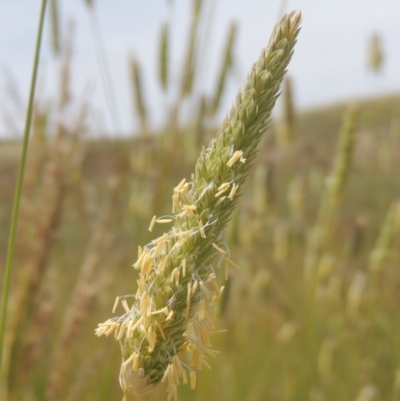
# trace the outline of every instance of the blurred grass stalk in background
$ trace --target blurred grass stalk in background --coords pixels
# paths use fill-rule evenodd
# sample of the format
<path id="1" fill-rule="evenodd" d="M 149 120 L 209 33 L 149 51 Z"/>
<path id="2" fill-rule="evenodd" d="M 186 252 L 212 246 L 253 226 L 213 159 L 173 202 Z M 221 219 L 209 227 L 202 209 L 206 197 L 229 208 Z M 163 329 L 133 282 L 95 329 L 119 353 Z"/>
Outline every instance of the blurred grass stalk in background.
<path id="1" fill-rule="evenodd" d="M 342 199 L 344 186 L 348 177 L 353 153 L 355 132 L 356 128 L 356 119 L 358 112 L 358 107 L 352 105 L 344 117 L 343 124 L 340 134 L 336 157 L 332 171 L 325 180 L 325 187 L 318 213 L 318 219 L 314 228 L 310 231 L 305 260 L 305 277 L 308 279 L 313 277 L 320 258 L 327 249 L 331 240 L 332 227 L 334 223 L 335 215 Z"/>

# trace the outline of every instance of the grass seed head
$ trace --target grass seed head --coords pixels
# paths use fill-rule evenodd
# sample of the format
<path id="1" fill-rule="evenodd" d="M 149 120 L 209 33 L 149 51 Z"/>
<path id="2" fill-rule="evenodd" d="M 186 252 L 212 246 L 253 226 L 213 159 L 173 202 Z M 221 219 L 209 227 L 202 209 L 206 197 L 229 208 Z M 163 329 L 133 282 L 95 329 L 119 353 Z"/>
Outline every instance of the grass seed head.
<path id="1" fill-rule="evenodd" d="M 208 365 L 205 356 L 217 354 L 211 349 L 210 338 L 214 331 L 215 304 L 221 293 L 214 273 L 225 259 L 231 264 L 222 240 L 224 230 L 237 203 L 236 191 L 243 183 L 255 159 L 258 145 L 267 125 L 296 42 L 301 16 L 298 11 L 285 16 L 275 29 L 269 44 L 253 67 L 246 84 L 239 93 L 234 106 L 224 121 L 215 138 L 201 154 L 197 162 L 191 183 L 183 181 L 174 189 L 173 200 L 174 226 L 162 237 L 141 248 L 138 260 L 133 266 L 139 271 L 138 289 L 131 305 L 125 305 L 124 314 L 98 326 L 97 335 L 104 335 L 117 322 L 119 326 L 114 329 L 121 346 L 123 361 L 120 372 L 120 383 L 127 401 L 142 398 L 162 381 L 167 381 L 168 399 L 176 398 L 178 384 L 187 381 L 185 371 L 189 371 L 191 386 L 194 387 L 196 380 L 194 370 Z M 161 310 L 167 310 L 169 314 L 157 313 Z M 223 193 L 229 194 L 229 202 L 226 196 L 219 196 Z M 152 224 L 157 221 L 154 216 Z"/>

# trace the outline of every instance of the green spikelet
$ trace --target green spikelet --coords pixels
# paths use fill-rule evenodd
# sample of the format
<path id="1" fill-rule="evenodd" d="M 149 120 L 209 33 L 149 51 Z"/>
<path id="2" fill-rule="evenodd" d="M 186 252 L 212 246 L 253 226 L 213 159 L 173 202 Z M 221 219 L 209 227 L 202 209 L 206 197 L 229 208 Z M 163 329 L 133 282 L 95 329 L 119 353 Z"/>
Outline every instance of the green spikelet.
<path id="1" fill-rule="evenodd" d="M 211 115 L 215 115 L 219 109 L 221 100 L 224 92 L 226 81 L 228 74 L 229 70 L 232 66 L 233 62 L 233 55 L 232 55 L 234 47 L 237 34 L 237 22 L 232 22 L 230 26 L 229 32 L 225 48 L 224 55 L 221 66 L 218 81 L 216 87 L 217 89 L 212 102 L 211 109 Z"/>
<path id="2" fill-rule="evenodd" d="M 229 257 L 229 251 L 223 241 L 223 232 L 238 201 L 241 188 L 257 155 L 258 144 L 266 130 L 278 93 L 295 45 L 301 19 L 301 12 L 293 12 L 282 19 L 275 29 L 267 48 L 263 50 L 258 61 L 254 66 L 243 89 L 238 93 L 235 104 L 225 119 L 214 140 L 201 153 L 190 182 L 183 180 L 174 189 L 172 199 L 172 215 L 157 219 L 155 215 L 149 228 L 158 223 L 173 223 L 173 227 L 166 233 L 139 250 L 138 260 L 133 267 L 139 271 L 138 288 L 136 294 L 120 298 L 126 313 L 100 324 L 96 332 L 97 336 L 113 334 L 121 344 L 123 361 L 120 372 L 120 383 L 127 401 L 137 399 L 152 391 L 156 385 L 167 380 L 168 399 L 175 398 L 180 381 L 186 382 L 188 373 L 193 388 L 196 379 L 195 370 L 207 364 L 204 356 L 216 354 L 211 348 L 210 337 L 214 330 L 214 306 L 222 291 L 216 280 L 216 268 L 224 261 L 233 264 Z M 186 363 L 180 362 L 185 357 Z"/>

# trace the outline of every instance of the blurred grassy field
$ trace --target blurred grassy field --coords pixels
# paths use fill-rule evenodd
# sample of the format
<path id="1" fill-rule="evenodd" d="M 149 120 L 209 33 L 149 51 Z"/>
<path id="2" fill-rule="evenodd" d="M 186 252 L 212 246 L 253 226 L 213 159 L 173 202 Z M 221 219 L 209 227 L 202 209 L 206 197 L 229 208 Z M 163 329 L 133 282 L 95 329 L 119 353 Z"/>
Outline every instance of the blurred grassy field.
<path id="1" fill-rule="evenodd" d="M 217 318 L 217 329 L 228 331 L 214 334 L 213 345 L 221 353 L 208 361 L 213 368 L 202 370 L 195 391 L 184 385 L 179 390 L 179 400 L 264 401 L 400 401 L 400 177 L 400 95 L 357 101 L 359 109 L 355 131 L 341 128 L 343 116 L 356 116 L 345 103 L 299 113 L 293 103 L 290 80 L 286 79 L 282 92 L 282 115 L 276 117 L 263 141 L 251 180 L 245 185 L 239 207 L 226 232 L 226 243 L 239 269 L 230 268 Z M 233 21 L 228 31 L 213 92 L 204 95 L 198 78 L 205 64 L 200 50 L 208 44 L 204 30 L 213 11 L 200 0 L 193 0 L 181 69 L 173 67 L 179 82 L 170 82 L 170 34 L 174 27 L 172 18 L 161 27 L 159 49 L 159 88 L 165 98 L 165 121 L 157 133 L 152 131 L 140 60 L 129 59 L 135 119 L 140 127 L 136 135 L 125 139 L 87 139 L 90 99 L 78 100 L 70 95 L 73 28 L 61 38 L 57 0 L 52 0 L 51 19 L 54 50 L 62 66 L 56 100 L 36 99 L 20 216 L 0 384 L 0 401 L 105 401 L 122 398 L 118 381 L 121 353 L 116 340 L 95 337 L 94 328 L 109 317 L 116 296 L 136 293 L 137 271 L 132 268 L 139 248 L 163 233 L 161 223 L 150 233 L 148 229 L 152 216 L 170 215 L 172 189 L 184 178 L 190 180 L 197 157 L 218 129 L 216 120 L 235 61 L 234 54 L 237 26 Z M 19 141 L 0 141 L 0 272 L 3 273 L 20 146 Z M 149 401 L 167 399 L 163 383 L 149 398 Z M 100 66 L 107 62 L 99 36 L 93 38 L 98 49 Z M 103 78 L 110 112 L 114 109 L 107 75 Z M 94 10 L 94 2 L 86 1 L 90 13 Z M 226 272 L 220 271 L 219 283 Z"/>
<path id="2" fill-rule="evenodd" d="M 356 131 L 353 161 L 346 186 L 330 230 L 330 240 L 311 281 L 304 278 L 304 260 L 309 234 L 316 221 L 325 179 L 332 167 L 345 104 L 307 111 L 296 116 L 295 137 L 287 147 L 277 146 L 274 124 L 262 146 L 254 177 L 246 187 L 240 208 L 226 235 L 232 256 L 241 270 L 231 270 L 217 325 L 229 331 L 215 335 L 214 345 L 222 353 L 210 362 L 212 369 L 199 376 L 197 390 L 180 389 L 179 400 L 236 400 L 303 401 L 354 400 L 359 401 L 400 400 L 400 250 L 400 207 L 397 203 L 382 267 L 374 270 L 370 261 L 391 203 L 400 202 L 400 95 L 360 101 L 360 116 Z M 10 361 L 7 387 L 12 400 L 119 400 L 120 392 L 117 379 L 120 356 L 116 341 L 93 337 L 94 328 L 109 315 L 116 296 L 136 292 L 136 273 L 131 267 L 136 257 L 138 245 L 143 245 L 162 232 L 162 227 L 149 234 L 147 230 L 151 217 L 170 213 L 172 188 L 184 177 L 190 178 L 197 152 L 187 156 L 185 149 L 191 131 L 181 131 L 176 143 L 165 133 L 125 139 L 72 140 L 73 129 L 59 138 L 71 144 L 71 152 L 41 136 L 32 136 L 37 146 L 30 155 L 31 172 L 38 170 L 33 186 L 25 188 L 26 209 L 22 209 L 13 286 L 14 294 L 35 256 L 44 247 L 37 281 L 29 292 Z M 20 143 L 3 140 L 0 144 L 0 266 L 4 261 Z M 46 226 L 46 214 L 55 202 L 60 203 Z M 47 170 L 56 177 L 49 185 L 45 179 Z M 165 399 L 161 391 L 150 399 Z M 45 170 L 51 161 L 54 167 Z"/>

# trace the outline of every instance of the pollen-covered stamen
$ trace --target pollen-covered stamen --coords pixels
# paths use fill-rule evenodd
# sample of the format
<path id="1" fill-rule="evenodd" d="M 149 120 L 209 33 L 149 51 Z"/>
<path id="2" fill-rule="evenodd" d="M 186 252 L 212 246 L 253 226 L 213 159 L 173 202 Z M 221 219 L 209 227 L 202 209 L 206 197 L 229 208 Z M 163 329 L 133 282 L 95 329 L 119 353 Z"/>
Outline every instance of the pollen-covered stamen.
<path id="1" fill-rule="evenodd" d="M 190 302 L 192 290 L 192 284 L 190 283 L 188 283 L 187 290 L 187 300 L 186 313 L 186 317 L 190 316 L 189 315 L 190 309 Z"/>
<path id="2" fill-rule="evenodd" d="M 219 198 L 216 204 L 218 205 L 222 203 L 226 198 L 227 200 L 227 196 L 223 196 Z"/>
<path id="3" fill-rule="evenodd" d="M 168 315 L 166 319 L 166 321 L 171 320 L 173 316 L 174 312 L 175 311 L 171 310 Z"/>
<path id="4" fill-rule="evenodd" d="M 165 244 L 168 239 L 168 234 L 164 234 L 156 240 L 152 241 L 152 243 L 156 244 L 156 247 L 155 247 L 153 252 L 154 256 L 158 256 L 161 252 Z"/>
<path id="5" fill-rule="evenodd" d="M 195 389 L 196 385 L 196 378 L 197 380 L 196 372 L 193 370 L 191 370 L 189 374 L 190 376 L 191 389 Z"/>
<path id="6" fill-rule="evenodd" d="M 171 282 L 175 282 L 175 285 L 178 286 L 179 284 L 179 279 L 180 273 L 179 268 L 176 268 L 172 271 L 170 279 Z"/>
<path id="7" fill-rule="evenodd" d="M 228 196 L 228 199 L 233 200 L 233 198 L 235 195 L 239 186 L 240 185 L 234 184 L 233 184 L 230 192 Z"/>
<path id="8" fill-rule="evenodd" d="M 214 301 L 218 301 L 220 297 L 221 293 L 220 287 L 218 285 L 216 279 L 216 275 L 215 273 L 211 273 L 208 278 L 206 283 L 210 283 L 214 290 Z"/>
<path id="9" fill-rule="evenodd" d="M 231 183 L 227 182 L 222 184 L 218 187 L 218 191 L 215 195 L 215 197 L 219 197 L 220 195 L 228 190 L 230 186 L 230 184 Z"/>
<path id="10" fill-rule="evenodd" d="M 182 237 L 190 235 L 192 233 L 192 229 L 188 229 L 190 230 L 182 231 L 173 232 L 172 236 L 175 237 Z"/>
<path id="11" fill-rule="evenodd" d="M 168 262 L 170 256 L 168 255 L 170 254 L 167 254 L 162 257 L 161 263 L 160 263 L 156 272 L 158 274 L 160 272 L 164 272 L 166 266 Z"/>
<path id="12" fill-rule="evenodd" d="M 179 194 L 175 193 L 172 196 L 172 213 L 177 213 L 179 211 L 180 207 L 180 205 Z"/>
<path id="13" fill-rule="evenodd" d="M 138 359 L 139 355 L 135 353 L 132 353 L 129 357 L 129 358 L 125 360 L 122 364 L 123 368 L 124 367 L 128 366 L 131 362 L 135 361 L 135 359 Z M 135 364 L 134 362 L 133 365 Z"/>
<path id="14" fill-rule="evenodd" d="M 156 220 L 156 215 L 154 215 L 151 221 L 149 226 L 148 231 L 152 232 L 152 230 L 154 227 Z"/>
<path id="15" fill-rule="evenodd" d="M 224 250 L 214 243 L 210 244 L 220 253 L 223 255 L 226 255 L 224 256 L 228 255 L 227 251 Z"/>
<path id="16" fill-rule="evenodd" d="M 198 222 L 200 234 L 202 238 L 206 238 L 206 236 L 205 232 L 204 227 L 201 220 L 198 220 Z"/>
<path id="17" fill-rule="evenodd" d="M 178 356 L 179 355 L 176 355 L 172 357 L 172 361 L 174 368 L 174 369 L 177 373 L 177 377 L 179 382 L 179 377 L 182 377 L 182 380 L 185 385 L 187 382 L 187 376 L 186 371 L 182 365 L 182 364 Z"/>
<path id="18" fill-rule="evenodd" d="M 185 257 L 182 261 L 182 276 L 185 277 L 186 275 L 186 259 Z"/>
<path id="19" fill-rule="evenodd" d="M 226 262 L 227 262 L 232 266 L 239 270 L 240 270 L 240 267 L 233 261 L 229 258 L 225 258 Z"/>
<path id="20" fill-rule="evenodd" d="M 158 218 L 160 219 L 156 219 L 155 222 L 159 224 L 165 224 L 170 223 L 174 220 L 171 218 Z"/>
<path id="21" fill-rule="evenodd" d="M 151 312 L 152 315 L 154 315 L 158 314 L 163 313 L 167 316 L 169 313 L 169 311 L 167 307 L 166 307 L 162 308 L 162 309 Z"/>
<path id="22" fill-rule="evenodd" d="M 137 281 L 138 288 L 136 294 L 139 297 L 145 290 L 146 281 L 144 276 L 141 275 Z"/>
<path id="23" fill-rule="evenodd" d="M 165 371 L 162 380 L 161 378 L 161 382 L 165 382 L 166 379 L 170 380 L 170 369 L 171 371 L 172 364 L 168 364 L 168 365 Z"/>
<path id="24" fill-rule="evenodd" d="M 206 299 L 209 300 L 211 298 L 211 294 L 210 290 L 206 287 L 203 281 L 200 281 L 200 288 L 201 288 Z"/>
<path id="25" fill-rule="evenodd" d="M 168 239 L 168 234 L 164 233 L 162 236 L 155 239 L 151 241 L 151 244 L 156 245 L 160 242 L 165 242 L 166 239 Z"/>
<path id="26" fill-rule="evenodd" d="M 131 337 L 132 337 L 134 332 L 139 326 L 143 321 L 144 319 L 144 315 L 142 315 L 134 324 L 133 320 L 129 326 L 126 337 L 130 338 Z"/>
<path id="27" fill-rule="evenodd" d="M 228 167 L 232 167 L 238 160 L 242 159 L 243 153 L 244 152 L 240 150 L 236 150 L 238 151 L 235 151 L 230 159 L 228 160 L 227 165 Z"/>
<path id="28" fill-rule="evenodd" d="M 153 259 L 152 255 L 149 253 L 147 253 L 144 257 L 142 261 L 141 268 L 141 272 L 146 279 L 147 279 L 151 272 L 154 260 Z"/>
<path id="29" fill-rule="evenodd" d="M 230 265 L 226 259 L 228 258 L 225 258 L 225 273 L 224 277 L 225 281 L 227 281 L 229 276 L 229 271 Z"/>
<path id="30" fill-rule="evenodd" d="M 145 292 L 141 295 L 140 302 L 140 312 L 146 315 L 150 315 L 151 313 L 152 300 L 150 296 L 148 295 L 146 291 L 143 291 Z"/>
<path id="31" fill-rule="evenodd" d="M 207 310 L 204 298 L 199 301 L 198 307 L 198 311 L 199 319 L 200 321 L 204 319 L 205 318 L 207 314 Z"/>
<path id="32" fill-rule="evenodd" d="M 161 325 L 157 320 L 156 322 L 157 328 L 158 328 L 163 339 L 166 340 L 166 337 Z"/>
<path id="33" fill-rule="evenodd" d="M 196 205 L 183 205 L 182 207 L 183 211 L 177 215 L 179 216 L 177 217 L 183 217 L 187 215 L 194 215 L 192 214 L 196 211 L 197 207 Z"/>
<path id="34" fill-rule="evenodd" d="M 192 355 L 191 364 L 194 368 L 201 369 L 201 367 L 204 362 L 204 358 L 202 349 L 196 348 L 192 350 Z"/>
<path id="35" fill-rule="evenodd" d="M 138 371 L 139 369 L 139 355 L 135 353 L 133 354 L 134 356 L 133 362 L 134 360 L 134 362 L 132 366 L 132 371 Z"/>
<path id="36" fill-rule="evenodd" d="M 157 336 L 152 327 L 149 327 L 149 328 L 145 334 L 149 344 L 149 353 L 152 353 L 155 347 L 156 343 Z"/>
<path id="37" fill-rule="evenodd" d="M 123 299 L 121 302 L 122 305 L 126 312 L 129 314 L 131 311 L 127 303 L 126 299 Z"/>
<path id="38" fill-rule="evenodd" d="M 140 255 L 138 259 L 133 265 L 133 267 L 137 270 L 143 270 L 143 264 L 145 260 L 147 260 L 150 255 L 147 246 L 140 251 Z"/>
<path id="39" fill-rule="evenodd" d="M 211 349 L 210 348 L 206 348 L 204 351 L 208 354 L 212 356 L 213 357 L 214 357 L 220 354 L 220 351 Z M 215 332 L 216 331 L 212 332 L 215 333 Z"/>
<path id="40" fill-rule="evenodd" d="M 184 236 L 186 237 L 182 237 L 174 246 L 174 248 L 178 249 L 188 240 L 189 236 Z"/>
<path id="41" fill-rule="evenodd" d="M 109 326 L 109 327 L 104 333 L 105 336 L 107 337 L 115 331 L 115 333 L 118 329 L 120 325 L 121 324 L 116 323 L 115 325 L 111 326 Z"/>
<path id="42" fill-rule="evenodd" d="M 123 336 L 125 333 L 127 326 L 129 322 L 128 318 L 121 323 L 118 333 L 118 335 L 115 331 L 117 341 L 118 340 L 121 340 Z"/>
<path id="43" fill-rule="evenodd" d="M 186 371 L 182 365 L 182 363 L 179 358 L 178 355 L 174 355 L 171 359 L 171 361 L 168 365 L 165 371 L 161 382 L 167 381 L 167 388 L 168 394 L 167 401 L 168 401 L 173 397 L 176 401 L 177 391 L 177 387 L 180 383 L 180 378 L 182 378 L 182 381 L 185 385 L 187 382 L 187 375 Z"/>
<path id="44" fill-rule="evenodd" d="M 117 296 L 113 306 L 112 313 L 116 313 L 115 312 L 120 300 L 120 298 L 121 297 Z"/>
<path id="45" fill-rule="evenodd" d="M 172 397 L 176 400 L 177 398 L 177 386 L 175 382 L 174 372 L 174 368 L 172 364 L 169 364 L 164 374 L 163 378 L 161 382 L 165 381 L 167 378 L 168 382 L 167 389 L 168 394 L 167 401 L 170 401 Z"/>
<path id="46" fill-rule="evenodd" d="M 113 332 L 114 330 L 118 330 L 120 324 L 110 319 L 109 318 L 106 322 L 99 324 L 95 331 L 95 334 L 99 337 L 103 335 L 107 336 Z"/>
<path id="47" fill-rule="evenodd" d="M 186 178 L 183 178 L 179 184 L 174 188 L 174 193 L 179 193 L 182 189 L 186 181 Z"/>

